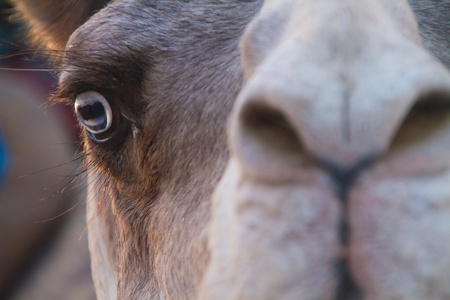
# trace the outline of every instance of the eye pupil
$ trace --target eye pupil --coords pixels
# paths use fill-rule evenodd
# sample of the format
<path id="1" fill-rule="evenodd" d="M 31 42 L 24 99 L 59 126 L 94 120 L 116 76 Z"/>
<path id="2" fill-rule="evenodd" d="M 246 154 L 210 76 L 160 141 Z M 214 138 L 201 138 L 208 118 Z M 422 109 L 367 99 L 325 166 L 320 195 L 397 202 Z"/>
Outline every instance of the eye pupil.
<path id="1" fill-rule="evenodd" d="M 78 119 L 80 123 L 88 132 L 96 140 L 95 135 L 106 132 L 110 128 L 112 124 L 112 120 L 113 116 L 111 107 L 107 100 L 100 93 L 92 91 L 88 91 L 80 94 L 76 97 L 75 104 L 75 108 Z"/>
<path id="2" fill-rule="evenodd" d="M 102 121 L 105 121 L 106 117 L 106 112 L 103 106 L 100 102 L 94 102 L 96 103 L 86 105 L 84 106 L 80 106 L 78 109 L 81 116 L 86 122 L 89 121 L 98 119 L 102 119 Z"/>

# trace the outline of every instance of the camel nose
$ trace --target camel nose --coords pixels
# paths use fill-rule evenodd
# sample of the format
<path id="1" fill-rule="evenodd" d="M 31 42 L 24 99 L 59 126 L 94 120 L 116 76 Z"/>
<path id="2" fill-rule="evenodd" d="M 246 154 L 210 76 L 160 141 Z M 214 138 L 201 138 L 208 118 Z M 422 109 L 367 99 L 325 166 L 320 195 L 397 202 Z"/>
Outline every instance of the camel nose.
<path id="1" fill-rule="evenodd" d="M 231 120 L 230 143 L 244 170 L 266 178 L 295 177 L 296 170 L 303 168 L 312 161 L 325 161 L 339 169 L 347 170 L 353 168 L 369 157 L 375 157 L 387 152 L 403 122 L 418 103 L 433 103 L 448 98 L 450 87 L 450 76 L 448 70 L 422 47 L 413 16 L 405 13 L 402 25 L 410 27 L 409 32 L 394 26 L 388 33 L 383 25 L 392 20 L 389 13 L 379 13 L 380 20 L 362 17 L 371 13 L 367 7 L 357 5 L 359 12 L 336 3 L 336 11 L 343 14 L 341 18 L 330 17 L 328 22 L 323 22 L 323 16 L 313 14 L 307 18 L 276 18 L 277 26 L 268 27 L 264 21 L 282 14 L 269 5 L 263 8 L 261 16 L 249 25 L 241 41 L 241 57 L 246 82 L 237 100 Z M 291 6 L 282 7 L 287 15 L 294 15 L 305 11 L 303 4 L 293 1 Z M 311 6 L 320 5 L 319 2 L 308 2 Z M 378 2 L 369 2 L 379 9 Z"/>
<path id="2" fill-rule="evenodd" d="M 297 54 L 302 51 L 302 46 L 290 45 L 270 58 L 252 73 L 238 99 L 231 124 L 231 146 L 244 170 L 257 176 L 275 180 L 294 179 L 298 170 L 314 165 L 327 169 L 334 177 L 349 173 L 341 170 L 352 170 L 363 163 L 389 151 L 397 132 L 409 115 L 415 112 L 416 106 L 433 107 L 449 100 L 450 90 L 450 77 L 447 70 L 422 50 L 411 47 L 409 52 L 393 51 L 380 57 L 376 62 L 367 61 L 365 65 L 353 69 L 351 65 L 342 68 L 338 65 L 331 67 L 315 63 L 311 57 L 299 62 Z"/>
<path id="3" fill-rule="evenodd" d="M 416 254 L 402 254 L 413 247 L 389 246 L 413 231 L 393 228 L 403 222 L 396 217 L 405 217 L 407 226 L 416 223 L 397 208 L 409 196 L 384 195 L 417 184 L 402 182 L 423 173 L 415 171 L 426 165 L 429 173 L 448 169 L 447 143 L 450 78 L 449 71 L 423 48 L 414 17 L 405 7 L 407 1 L 265 1 L 260 13 L 247 28 L 241 40 L 241 58 L 245 82 L 233 109 L 228 130 L 231 157 L 214 197 L 211 240 L 212 258 L 205 281 L 212 292 L 233 290 L 234 299 L 410 299 L 412 294 L 397 294 L 391 283 L 400 278 L 416 260 Z M 400 259 L 406 271 L 399 276 L 389 274 L 396 266 L 387 265 Z M 394 207 L 395 213 L 384 209 Z M 223 289 L 215 289 L 223 283 Z M 390 220 L 387 226 L 381 223 Z"/>

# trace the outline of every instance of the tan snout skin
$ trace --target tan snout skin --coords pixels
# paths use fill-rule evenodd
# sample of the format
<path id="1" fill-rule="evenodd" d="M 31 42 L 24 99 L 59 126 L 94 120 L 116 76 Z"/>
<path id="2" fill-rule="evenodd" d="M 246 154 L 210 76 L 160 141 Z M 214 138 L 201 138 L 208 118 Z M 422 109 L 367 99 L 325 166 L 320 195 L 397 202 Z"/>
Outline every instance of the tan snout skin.
<path id="1" fill-rule="evenodd" d="M 214 197 L 209 246 L 212 256 L 201 290 L 202 299 L 350 299 L 351 292 L 346 292 L 336 268 L 336 262 L 343 262 L 360 293 L 355 299 L 384 299 L 433 300 L 450 299 L 450 121 L 446 112 L 412 114 L 410 109 L 420 101 L 429 102 L 439 98 L 450 98 L 450 76 L 446 68 L 429 55 L 422 46 L 415 19 L 407 3 L 401 0 L 342 0 L 266 1 L 260 14 L 248 27 L 241 41 L 242 60 L 246 82 L 234 108 L 229 130 L 232 157 Z M 344 187 L 321 161 L 341 170 L 350 170 L 369 157 L 372 162 L 361 168 L 351 183 Z M 340 229 L 343 219 L 349 226 L 348 236 L 343 239 Z M 272 115 L 283 116 L 282 125 L 270 119 Z"/>

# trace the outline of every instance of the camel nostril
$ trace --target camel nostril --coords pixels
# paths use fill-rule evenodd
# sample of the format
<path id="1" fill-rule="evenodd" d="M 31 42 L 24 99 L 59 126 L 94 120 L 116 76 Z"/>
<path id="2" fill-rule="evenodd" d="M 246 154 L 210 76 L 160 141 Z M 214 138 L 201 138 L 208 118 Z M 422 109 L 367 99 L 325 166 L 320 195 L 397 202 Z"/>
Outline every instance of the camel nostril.
<path id="1" fill-rule="evenodd" d="M 254 104 L 250 104 L 245 106 L 242 112 L 241 116 L 244 121 L 250 124 L 255 125 L 265 126 L 275 124 L 284 127 L 288 127 L 287 121 L 283 115 L 283 114 L 270 107 L 263 105 Z"/>
<path id="2" fill-rule="evenodd" d="M 410 149 L 430 142 L 433 138 L 446 133 L 449 124 L 450 102 L 450 90 L 443 91 L 432 91 L 421 95 L 403 119 L 393 137 L 389 149 L 390 152 L 400 151 L 403 149 Z M 447 147 L 439 147 L 443 148 Z"/>
<path id="3" fill-rule="evenodd" d="M 303 147 L 296 131 L 290 123 L 283 113 L 269 106 L 257 103 L 250 103 L 244 106 L 240 115 L 240 132 L 246 140 L 251 142 L 255 147 L 267 153 L 269 152 L 278 156 L 288 156 L 295 155 L 295 156 L 304 152 Z"/>

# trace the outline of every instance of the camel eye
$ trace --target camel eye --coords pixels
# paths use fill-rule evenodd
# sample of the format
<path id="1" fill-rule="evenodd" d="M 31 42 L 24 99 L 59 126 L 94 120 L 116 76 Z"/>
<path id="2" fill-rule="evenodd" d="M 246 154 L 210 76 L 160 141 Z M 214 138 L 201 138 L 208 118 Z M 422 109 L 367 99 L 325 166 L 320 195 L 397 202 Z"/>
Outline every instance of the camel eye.
<path id="1" fill-rule="evenodd" d="M 119 120 L 114 120 L 114 116 L 118 115 L 113 113 L 113 108 L 103 95 L 94 91 L 87 91 L 76 96 L 75 103 L 75 109 L 77 117 L 82 126 L 86 129 L 90 137 L 97 142 L 102 142 L 107 140 L 113 136 L 115 131 L 114 128 Z"/>

